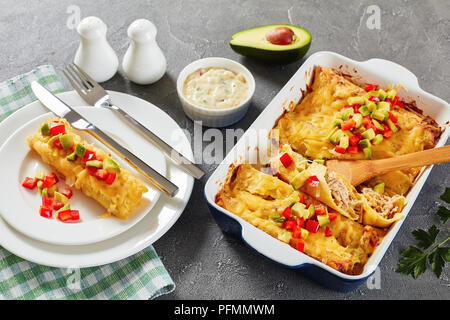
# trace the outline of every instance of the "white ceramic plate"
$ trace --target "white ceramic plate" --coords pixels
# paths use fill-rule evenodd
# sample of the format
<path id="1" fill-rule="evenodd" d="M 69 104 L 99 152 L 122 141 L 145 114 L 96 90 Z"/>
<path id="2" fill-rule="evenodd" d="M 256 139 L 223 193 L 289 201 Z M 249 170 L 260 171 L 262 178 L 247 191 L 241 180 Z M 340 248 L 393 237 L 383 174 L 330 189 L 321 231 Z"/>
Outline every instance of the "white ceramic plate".
<path id="1" fill-rule="evenodd" d="M 39 241 L 20 233 L 0 218 L 0 245 L 11 252 L 27 260 L 44 265 L 66 268 L 97 266 L 121 260 L 138 252 L 150 245 L 166 233 L 179 217 L 184 209 L 191 195 L 194 179 L 171 162 L 166 160 L 166 176 L 179 187 L 179 191 L 175 198 L 168 198 L 165 194 L 161 194 L 160 198 L 151 211 L 151 213 L 144 216 L 141 221 L 126 231 L 107 240 L 86 245 L 74 245 L 70 246 L 56 245 Z M 154 105 L 141 99 L 126 94 L 115 92 L 109 92 L 114 102 L 135 117 L 164 140 L 172 145 L 192 161 L 193 157 L 189 141 L 185 136 L 177 135 L 177 140 L 172 142 L 173 133 L 181 129 L 176 122 Z M 48 112 L 39 102 L 34 102 L 11 115 L 0 124 L 0 144 L 4 143 L 18 128 L 30 121 Z M 86 103 L 73 91 L 58 95 L 62 100 L 73 106 L 82 106 Z M 84 113 L 85 108 L 79 108 L 80 113 Z M 93 121 L 103 129 L 102 125 Z"/>
<path id="2" fill-rule="evenodd" d="M 141 220 L 151 209 L 156 203 L 160 195 L 159 191 L 148 183 L 147 179 L 138 173 L 134 175 L 148 186 L 149 191 L 144 194 L 140 205 L 136 208 L 128 219 L 124 220 L 113 217 L 105 218 L 100 217 L 105 213 L 105 208 L 73 187 L 74 194 L 70 201 L 71 209 L 80 210 L 81 221 L 77 223 L 63 223 L 55 218 L 49 219 L 41 217 L 38 212 L 41 202 L 41 197 L 36 189 L 28 190 L 21 186 L 21 182 L 28 176 L 33 177 L 37 168 L 47 173 L 52 171 L 51 167 L 45 164 L 38 154 L 30 149 L 26 142 L 27 137 L 37 131 L 45 120 L 55 116 L 51 113 L 47 113 L 28 122 L 18 129 L 3 145 L 0 149 L 0 158 L 5 165 L 0 165 L 0 176 L 3 182 L 0 186 L 0 215 L 13 227 L 24 234 L 37 240 L 49 243 L 63 245 L 77 245 L 88 244 L 105 240 L 124 232 Z M 110 110 L 87 107 L 78 107 L 79 112 L 83 113 L 90 121 L 102 125 L 102 129 L 139 157 L 162 175 L 166 174 L 166 165 L 164 155 L 151 145 L 138 133 L 128 126 Z M 81 132 L 77 132 L 88 142 L 114 155 L 114 153 L 88 134 Z M 126 169 L 134 174 L 135 170 L 129 165 L 116 156 L 122 168 Z M 64 182 L 59 182 L 59 188 L 64 187 Z"/>

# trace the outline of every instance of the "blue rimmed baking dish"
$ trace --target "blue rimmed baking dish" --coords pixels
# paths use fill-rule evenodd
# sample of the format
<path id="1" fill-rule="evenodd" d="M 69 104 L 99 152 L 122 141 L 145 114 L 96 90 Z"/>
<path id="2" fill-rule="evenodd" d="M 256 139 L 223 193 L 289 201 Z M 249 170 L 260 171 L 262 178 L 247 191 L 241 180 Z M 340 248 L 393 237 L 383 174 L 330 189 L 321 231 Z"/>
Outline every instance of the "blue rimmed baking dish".
<path id="1" fill-rule="evenodd" d="M 367 83 L 376 83 L 384 87 L 394 84 L 402 84 L 406 90 L 400 90 L 398 94 L 403 101 L 415 101 L 417 105 L 425 114 L 433 118 L 444 130 L 436 146 L 444 145 L 449 136 L 449 130 L 445 130 L 450 117 L 450 107 L 448 103 L 422 90 L 415 75 L 405 68 L 395 63 L 381 59 L 375 59 L 359 62 L 331 52 L 318 52 L 310 56 L 264 110 L 237 143 L 213 173 L 206 183 L 204 191 L 206 200 L 214 219 L 222 230 L 242 239 L 247 245 L 269 259 L 286 267 L 297 269 L 309 277 L 327 287 L 341 291 L 349 291 L 355 289 L 373 273 L 385 254 L 407 216 L 431 170 L 431 166 L 423 169 L 406 197 L 407 204 L 403 210 L 404 218 L 393 225 L 386 236 L 366 264 L 361 275 L 348 275 L 338 271 L 294 249 L 290 246 L 272 237 L 239 217 L 219 206 L 215 202 L 215 196 L 229 178 L 233 168 L 250 158 L 255 157 L 257 153 L 267 146 L 267 136 L 261 135 L 261 132 L 269 132 L 273 127 L 280 116 L 287 110 L 299 102 L 311 80 L 315 66 L 331 67 L 351 76 L 356 82 Z"/>

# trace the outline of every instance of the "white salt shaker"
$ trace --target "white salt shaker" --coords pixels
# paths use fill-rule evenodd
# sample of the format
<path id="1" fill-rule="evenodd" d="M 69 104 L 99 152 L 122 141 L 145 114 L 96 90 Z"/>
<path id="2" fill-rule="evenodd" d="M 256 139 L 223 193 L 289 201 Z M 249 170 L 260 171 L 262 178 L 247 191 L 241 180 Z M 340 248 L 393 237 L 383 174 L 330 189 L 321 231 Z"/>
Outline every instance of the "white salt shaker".
<path id="1" fill-rule="evenodd" d="M 125 73 L 130 80 L 138 84 L 150 84 L 159 80 L 164 74 L 166 70 L 166 60 L 164 55 L 156 41 L 157 30 L 154 24 L 148 20 L 144 19 L 137 19 L 129 26 L 127 34 L 130 39 L 130 45 L 123 59 L 122 66 Z"/>
<path id="2" fill-rule="evenodd" d="M 76 28 L 80 36 L 80 45 L 77 51 L 74 59 L 74 63 L 90 75 L 96 82 L 103 82 L 108 80 L 114 76 L 118 69 L 119 62 L 116 54 L 106 39 L 107 26 L 102 20 L 94 16 L 90 16 L 83 19 Z"/>

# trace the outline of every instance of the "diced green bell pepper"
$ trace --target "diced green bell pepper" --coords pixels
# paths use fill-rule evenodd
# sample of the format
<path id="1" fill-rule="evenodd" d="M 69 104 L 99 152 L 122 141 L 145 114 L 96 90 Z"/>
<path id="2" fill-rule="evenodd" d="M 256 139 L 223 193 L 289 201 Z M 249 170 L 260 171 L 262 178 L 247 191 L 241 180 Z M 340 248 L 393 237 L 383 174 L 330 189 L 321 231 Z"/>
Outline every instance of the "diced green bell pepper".
<path id="1" fill-rule="evenodd" d="M 67 150 L 68 149 L 72 148 L 73 144 L 74 144 L 73 139 L 73 135 L 69 134 L 65 134 L 61 136 L 60 135 L 59 139 L 62 147 Z"/>
<path id="2" fill-rule="evenodd" d="M 356 124 L 355 123 L 355 128 L 359 128 L 361 126 L 363 119 L 363 115 L 359 113 L 357 113 L 353 115 L 352 119 L 354 120 Z"/>
<path id="3" fill-rule="evenodd" d="M 376 145 L 380 144 L 383 140 L 384 139 L 382 134 L 377 134 L 373 140 L 372 139 L 372 144 L 375 145 Z"/>
<path id="4" fill-rule="evenodd" d="M 330 223 L 329 217 L 328 214 L 324 214 L 326 215 L 317 215 L 317 220 L 319 223 L 319 224 L 321 227 L 326 225 Z"/>
<path id="5" fill-rule="evenodd" d="M 342 114 L 342 119 L 345 121 L 349 120 L 350 116 L 350 115 L 354 115 L 354 109 L 352 108 L 348 108 L 344 110 Z"/>
<path id="6" fill-rule="evenodd" d="M 66 156 L 66 159 L 70 161 L 75 161 L 77 158 L 76 152 L 75 151 L 70 154 Z"/>
<path id="7" fill-rule="evenodd" d="M 360 107 L 359 110 L 359 111 L 362 116 L 366 116 L 370 114 L 371 112 L 367 106 L 365 105 L 364 105 Z"/>
<path id="8" fill-rule="evenodd" d="M 363 96 L 358 96 L 354 97 L 349 97 L 347 100 L 348 105 L 352 105 L 356 104 L 363 105 L 365 102 L 365 100 Z"/>
<path id="9" fill-rule="evenodd" d="M 367 130 L 362 133 L 362 137 L 365 139 L 366 139 L 370 140 L 374 138 L 376 134 L 375 133 L 373 129 L 371 128 Z"/>
<path id="10" fill-rule="evenodd" d="M 75 152 L 77 156 L 82 157 L 84 156 L 86 149 L 84 146 L 78 143 L 75 148 Z"/>
<path id="11" fill-rule="evenodd" d="M 102 168 L 103 164 L 102 161 L 96 160 L 86 161 L 86 166 L 100 168 Z"/>
<path id="12" fill-rule="evenodd" d="M 339 145 L 340 147 L 344 148 L 348 148 L 349 144 L 349 137 L 347 135 L 343 135 L 340 140 Z"/>
<path id="13" fill-rule="evenodd" d="M 303 171 L 299 173 L 291 180 L 290 184 L 295 188 L 293 189 L 299 189 L 303 186 L 306 181 L 310 176 L 310 175 L 309 171 Z"/>
<path id="14" fill-rule="evenodd" d="M 48 124 L 49 123 L 45 123 L 41 126 L 40 130 L 42 135 L 45 136 L 50 136 L 51 132 L 50 134 L 50 128 Z"/>
<path id="15" fill-rule="evenodd" d="M 386 122 L 388 126 L 394 133 L 397 132 L 398 132 L 398 128 L 396 126 L 391 120 L 392 119 L 388 119 Z"/>
<path id="16" fill-rule="evenodd" d="M 383 194 L 384 192 L 385 187 L 385 183 L 383 182 L 381 183 L 380 183 L 374 186 L 373 189 L 376 192 L 380 194 Z"/>
<path id="17" fill-rule="evenodd" d="M 389 100 L 394 100 L 397 93 L 397 91 L 393 89 L 392 89 L 388 91 L 387 94 L 387 98 L 391 99 Z"/>
<path id="18" fill-rule="evenodd" d="M 372 159 L 373 155 L 373 153 L 372 146 L 368 146 L 370 147 L 363 148 L 363 153 L 364 153 L 366 158 L 368 159 Z"/>
<path id="19" fill-rule="evenodd" d="M 278 235 L 278 239 L 286 243 L 289 243 L 291 239 L 292 235 L 292 233 L 287 231 L 280 231 Z"/>

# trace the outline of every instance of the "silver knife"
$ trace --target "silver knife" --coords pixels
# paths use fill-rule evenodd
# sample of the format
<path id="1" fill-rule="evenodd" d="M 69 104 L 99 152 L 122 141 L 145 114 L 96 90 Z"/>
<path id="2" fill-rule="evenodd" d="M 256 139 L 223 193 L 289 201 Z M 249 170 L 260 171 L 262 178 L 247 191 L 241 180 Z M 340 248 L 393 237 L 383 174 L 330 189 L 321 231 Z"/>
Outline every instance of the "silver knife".
<path id="1" fill-rule="evenodd" d="M 37 82 L 35 80 L 31 85 L 32 90 L 36 96 L 42 103 L 46 107 L 58 116 L 67 120 L 74 128 L 87 132 L 97 139 L 116 153 L 147 178 L 157 187 L 165 192 L 171 197 L 175 196 L 178 191 L 178 187 L 141 160 L 131 152 L 122 146 L 106 134 L 61 100 Z"/>

